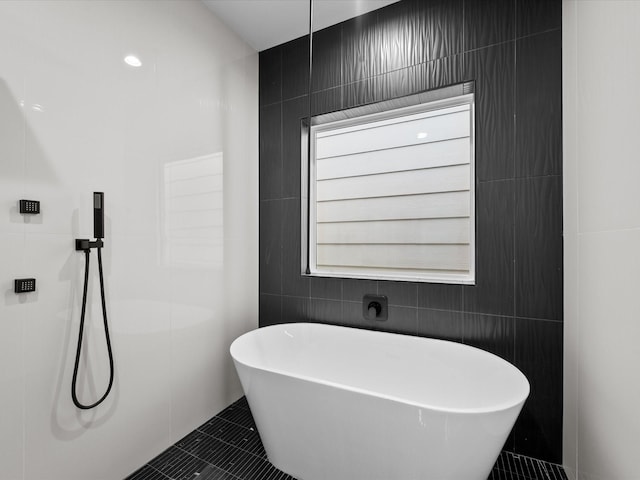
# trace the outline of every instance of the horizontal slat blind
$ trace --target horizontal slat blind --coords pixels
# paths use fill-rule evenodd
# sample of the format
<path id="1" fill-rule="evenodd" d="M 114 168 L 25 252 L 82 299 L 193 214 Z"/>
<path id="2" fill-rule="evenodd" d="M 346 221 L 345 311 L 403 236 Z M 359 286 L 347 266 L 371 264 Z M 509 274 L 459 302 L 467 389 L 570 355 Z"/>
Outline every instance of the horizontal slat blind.
<path id="1" fill-rule="evenodd" d="M 402 116 L 388 117 L 359 124 L 351 122 L 339 127 L 320 127 L 315 133 L 313 226 L 312 273 L 419 278 L 439 277 L 468 279 L 472 268 L 472 177 L 471 104 L 463 104 Z"/>
<path id="2" fill-rule="evenodd" d="M 354 177 L 339 178 L 317 181 L 317 202 L 332 200 L 410 195 L 425 193 L 431 193 L 469 190 L 469 165 L 457 165 L 444 168 L 424 169 Z"/>
<path id="3" fill-rule="evenodd" d="M 331 223 L 319 223 L 317 227 L 317 236 L 319 244 L 427 244 L 431 243 L 442 244 L 469 244 L 469 231 L 468 218 L 445 218 L 443 219 L 429 219 L 378 221 Z"/>
<path id="4" fill-rule="evenodd" d="M 413 114 L 409 119 L 404 118 L 398 122 L 388 120 L 367 124 L 361 128 L 347 127 L 317 134 L 316 157 L 320 159 L 330 157 L 350 154 L 433 142 L 462 137 L 470 137 L 470 126 L 468 120 L 468 105 L 444 110 L 434 115 L 432 111 L 425 119 Z M 457 111 L 465 107 L 467 111 Z M 426 136 L 418 135 L 425 132 Z M 445 113 L 451 110 L 454 112 Z"/>
<path id="5" fill-rule="evenodd" d="M 402 248 L 396 248 L 392 245 L 332 245 L 320 244 L 318 248 L 318 263 L 322 265 L 377 267 L 440 270 L 467 270 L 469 266 L 468 248 L 461 245 L 402 245 Z"/>
<path id="6" fill-rule="evenodd" d="M 404 219 L 428 218 L 465 217 L 470 216 L 470 196 L 468 191 L 376 198 L 328 201 L 317 203 L 317 222 L 333 222 Z"/>
<path id="7" fill-rule="evenodd" d="M 468 137 L 448 141 L 418 144 L 375 151 L 371 151 L 321 159 L 317 159 L 317 180 L 324 180 L 336 178 L 385 173 L 392 171 L 414 170 L 423 168 L 438 167 L 451 165 L 468 164 L 470 157 Z"/>

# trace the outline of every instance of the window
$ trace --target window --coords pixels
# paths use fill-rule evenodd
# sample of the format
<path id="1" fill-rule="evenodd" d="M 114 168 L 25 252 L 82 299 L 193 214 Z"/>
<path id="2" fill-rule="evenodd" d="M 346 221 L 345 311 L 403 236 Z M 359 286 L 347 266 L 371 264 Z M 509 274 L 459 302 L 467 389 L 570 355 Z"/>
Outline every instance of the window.
<path id="1" fill-rule="evenodd" d="M 303 130 L 310 140 L 308 152 L 304 152 L 302 183 L 303 195 L 303 272 L 309 275 L 472 284 L 475 278 L 474 161 L 474 106 L 473 83 L 468 83 L 399 99 L 311 118 L 311 127 Z"/>

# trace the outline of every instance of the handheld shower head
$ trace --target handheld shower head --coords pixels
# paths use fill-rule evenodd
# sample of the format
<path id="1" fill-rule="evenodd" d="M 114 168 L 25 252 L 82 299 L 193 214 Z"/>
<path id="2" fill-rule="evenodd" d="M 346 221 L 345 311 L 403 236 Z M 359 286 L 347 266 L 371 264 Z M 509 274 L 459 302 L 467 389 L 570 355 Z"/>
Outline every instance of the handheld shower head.
<path id="1" fill-rule="evenodd" d="M 104 192 L 94 192 L 93 197 L 94 219 L 94 236 L 96 239 L 100 239 L 104 238 Z"/>

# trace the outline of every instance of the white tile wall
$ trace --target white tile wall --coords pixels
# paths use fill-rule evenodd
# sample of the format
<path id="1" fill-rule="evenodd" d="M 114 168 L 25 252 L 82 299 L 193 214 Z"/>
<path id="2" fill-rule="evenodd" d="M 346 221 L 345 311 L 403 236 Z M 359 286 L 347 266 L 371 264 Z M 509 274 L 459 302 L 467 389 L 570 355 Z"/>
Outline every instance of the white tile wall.
<path id="1" fill-rule="evenodd" d="M 36 292 L 24 294 L 19 297 L 13 294 L 13 282 L 2 281 L 2 300 L 0 308 L 1 329 L 0 342 L 0 464 L 3 468 L 2 475 L 9 479 L 22 479 L 23 458 L 24 392 L 25 375 L 24 370 L 24 359 L 22 353 L 25 328 L 21 311 L 32 302 L 36 301 Z M 3 254 L 1 272 L 11 278 L 19 278 L 24 277 L 23 255 L 25 243 L 23 234 L 17 233 L 0 234 L 0 252 L 16 252 L 15 256 Z"/>
<path id="2" fill-rule="evenodd" d="M 21 1 L 0 1 L 0 283 L 0 480 L 113 480 L 127 475 L 242 394 L 227 350 L 233 338 L 257 326 L 257 177 L 257 53 L 228 30 L 198 1 Z M 109 318 L 117 374 L 112 393 L 101 407 L 82 413 L 71 403 L 70 388 L 82 291 L 84 254 L 74 251 L 74 238 L 92 236 L 92 191 L 105 191 L 106 235 L 103 255 Z M 173 263 L 166 233 L 165 164 L 218 153 L 223 157 L 222 222 L 214 236 L 184 233 L 186 242 L 194 242 L 220 262 Z M 80 395 L 87 403 L 102 392 L 109 377 L 100 308 L 96 255 L 93 251 L 90 296 L 84 351 L 89 369 L 80 374 Z M 37 293 L 14 295 L 12 279 L 29 276 L 37 278 Z M 16 209 L 20 198 L 41 200 L 41 216 L 22 216 Z M 136 53 L 144 63 L 138 70 L 122 63 L 125 54 Z M 203 225 L 206 215 L 195 212 L 189 220 Z"/>
<path id="3" fill-rule="evenodd" d="M 628 480 L 640 478 L 637 456 L 640 446 L 640 423 L 638 413 L 640 402 L 640 378 L 637 373 L 640 362 L 640 308 L 637 298 L 640 291 L 640 203 L 637 120 L 640 95 L 636 89 L 640 54 L 640 3 L 614 0 L 565 0 L 563 9 L 564 155 L 564 220 L 565 236 L 564 270 L 565 280 L 564 403 L 563 462 L 571 478 L 590 480 Z"/>

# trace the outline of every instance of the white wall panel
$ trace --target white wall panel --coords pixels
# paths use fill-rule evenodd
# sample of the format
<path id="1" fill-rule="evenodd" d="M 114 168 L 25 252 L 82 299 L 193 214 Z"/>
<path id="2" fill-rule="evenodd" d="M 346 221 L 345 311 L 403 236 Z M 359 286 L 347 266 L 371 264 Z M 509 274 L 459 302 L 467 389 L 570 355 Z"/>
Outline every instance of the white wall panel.
<path id="1" fill-rule="evenodd" d="M 15 480 L 110 480 L 123 478 L 242 395 L 227 350 L 233 338 L 257 326 L 258 54 L 232 33 L 200 1 L 26 1 L 0 1 L 0 45 L 0 74 L 0 200 L 5 206 L 0 228 L 0 265 L 7 278 L 36 276 L 39 291 L 18 297 L 9 291 L 0 304 L 0 404 L 0 478 Z M 97 409 L 82 413 L 74 407 L 69 393 L 78 327 L 84 264 L 84 254 L 74 251 L 74 239 L 92 235 L 92 191 L 105 191 L 106 235 L 103 253 L 107 304 L 116 371 L 113 393 Z M 87 402 L 100 393 L 108 373 L 101 319 L 96 257 L 93 251 L 85 350 L 89 372 L 80 375 L 79 390 Z M 41 200 L 42 215 L 28 217 L 17 214 L 14 203 L 21 197 Z M 121 60 L 134 51 L 143 64 L 136 70 Z"/>
<path id="2" fill-rule="evenodd" d="M 638 345 L 640 309 L 637 297 L 640 290 L 640 255 L 640 203 L 637 122 L 640 94 L 636 88 L 640 54 L 640 3 L 633 1 L 604 0 L 564 0 L 563 5 L 563 32 L 564 206 L 565 256 L 564 267 L 565 297 L 563 464 L 573 480 L 630 480 L 640 478 L 638 463 L 640 428 L 638 409 L 640 402 L 640 349 Z"/>

